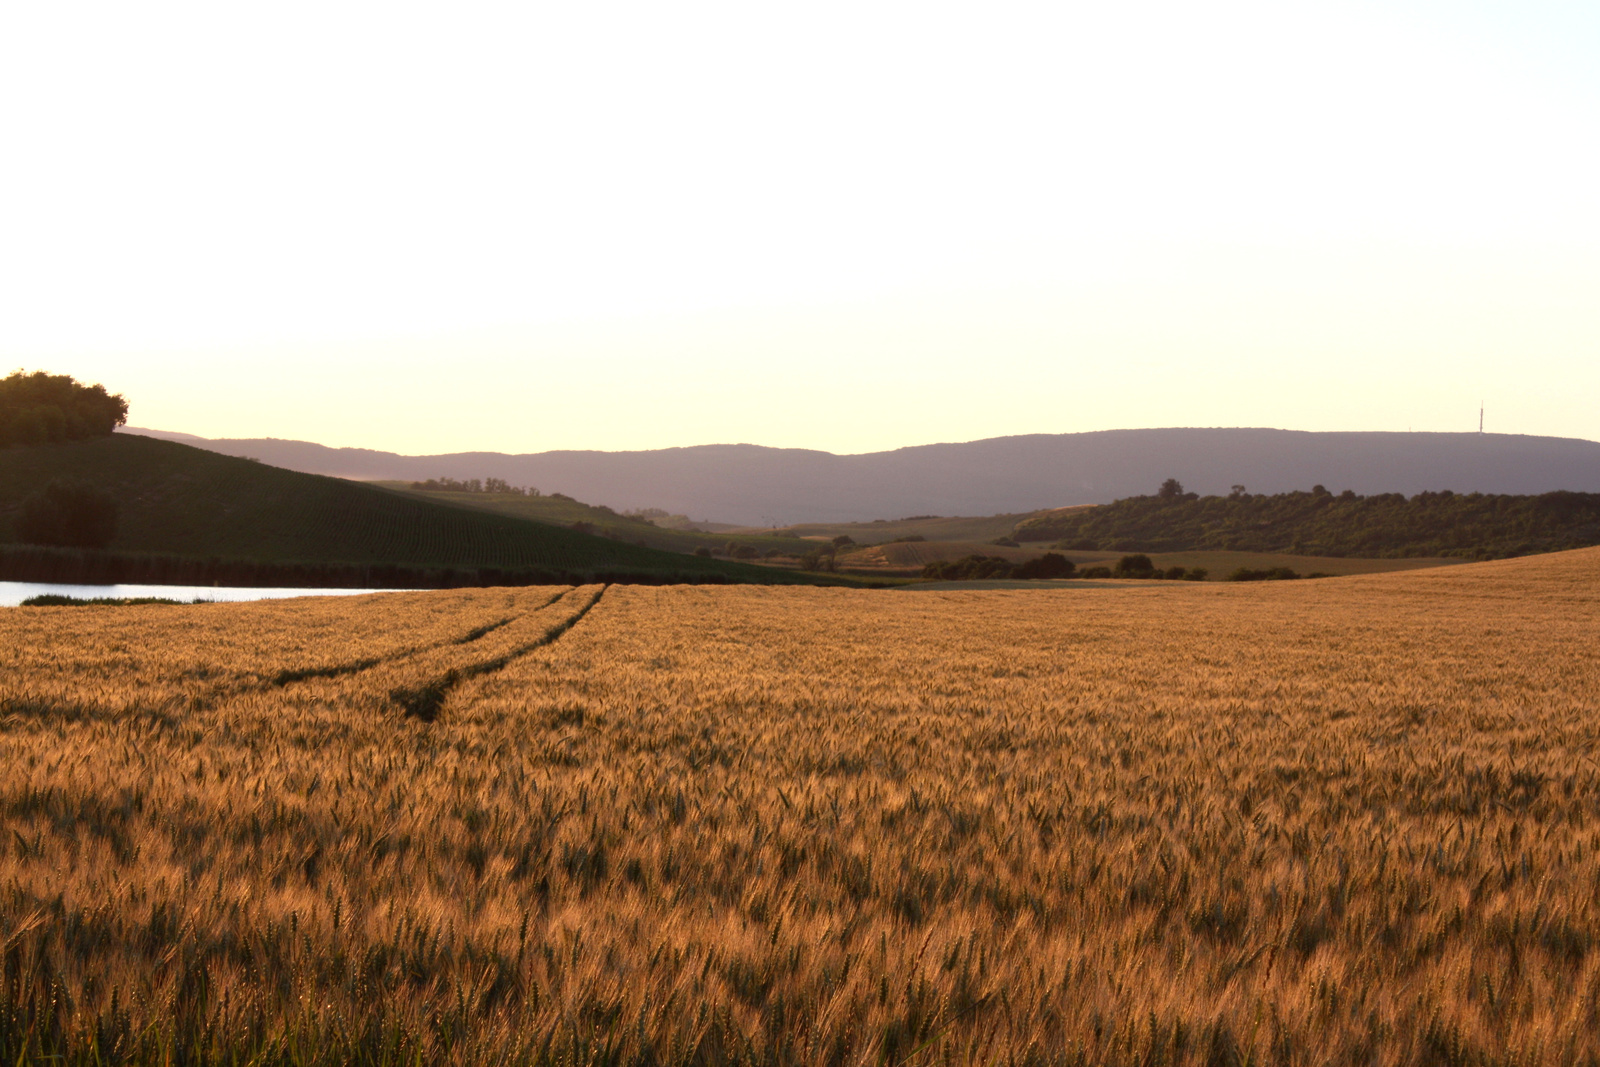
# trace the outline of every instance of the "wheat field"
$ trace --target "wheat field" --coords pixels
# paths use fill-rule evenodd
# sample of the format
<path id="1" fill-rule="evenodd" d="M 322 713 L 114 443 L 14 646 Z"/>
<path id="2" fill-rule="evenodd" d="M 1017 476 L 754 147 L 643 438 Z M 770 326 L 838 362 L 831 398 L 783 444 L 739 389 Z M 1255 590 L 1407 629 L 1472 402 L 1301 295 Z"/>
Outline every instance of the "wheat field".
<path id="1" fill-rule="evenodd" d="M 1600 1061 L 1600 549 L 1446 569 L 1290 583 L 1187 583 L 1051 592 L 629 586 L 462 591 L 222 605 L 0 609 L 0 1062 L 95 1064 L 1592 1064 Z"/>

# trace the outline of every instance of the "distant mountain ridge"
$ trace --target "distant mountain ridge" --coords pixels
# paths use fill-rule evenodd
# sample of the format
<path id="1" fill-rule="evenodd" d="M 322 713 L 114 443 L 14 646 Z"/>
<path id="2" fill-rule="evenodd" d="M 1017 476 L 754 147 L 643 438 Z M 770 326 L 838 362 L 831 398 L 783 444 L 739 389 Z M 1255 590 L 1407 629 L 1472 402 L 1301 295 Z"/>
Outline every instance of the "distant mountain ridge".
<path id="1" fill-rule="evenodd" d="M 619 509 L 658 507 L 699 518 L 758 525 L 893 518 L 912 514 L 983 515 L 1092 503 L 1152 492 L 1169 476 L 1200 494 L 1224 494 L 1236 483 L 1256 493 L 1278 493 L 1322 484 L 1335 492 L 1348 488 L 1362 494 L 1435 490 L 1524 494 L 1562 489 L 1600 493 L 1600 443 L 1580 439 L 1477 433 L 1316 432 L 1269 429 L 1171 428 L 1012 436 L 961 443 L 933 444 L 855 455 L 749 445 L 709 445 L 636 452 L 560 451 L 515 455 L 487 452 L 415 456 L 273 439 L 211 439 L 133 428 L 126 432 L 169 439 L 300 471 L 364 480 L 495 477 Z"/>

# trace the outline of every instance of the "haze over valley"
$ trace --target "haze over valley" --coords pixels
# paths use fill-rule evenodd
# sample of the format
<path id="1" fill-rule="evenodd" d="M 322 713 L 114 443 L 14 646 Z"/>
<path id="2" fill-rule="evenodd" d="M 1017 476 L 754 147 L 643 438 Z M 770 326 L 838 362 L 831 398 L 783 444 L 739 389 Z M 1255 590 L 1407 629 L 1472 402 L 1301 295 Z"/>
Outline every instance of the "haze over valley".
<path id="1" fill-rule="evenodd" d="M 235 456 L 247 456 L 290 469 L 364 481 L 494 477 L 622 510 L 656 508 L 698 519 L 753 527 L 898 518 L 910 515 L 979 516 L 1097 503 L 1153 492 L 1169 476 L 1200 494 L 1227 494 L 1236 483 L 1258 493 L 1281 493 L 1319 485 L 1365 493 L 1440 491 L 1533 494 L 1557 490 L 1600 492 L 1600 444 L 1583 440 L 1498 434 L 1300 432 L 1268 429 L 1157 429 L 1008 437 L 964 443 L 935 444 L 857 455 L 743 445 L 711 445 L 640 452 L 460 453 L 419 457 L 274 439 L 207 440 L 190 435 L 134 428 L 126 432 L 163 437 Z"/>

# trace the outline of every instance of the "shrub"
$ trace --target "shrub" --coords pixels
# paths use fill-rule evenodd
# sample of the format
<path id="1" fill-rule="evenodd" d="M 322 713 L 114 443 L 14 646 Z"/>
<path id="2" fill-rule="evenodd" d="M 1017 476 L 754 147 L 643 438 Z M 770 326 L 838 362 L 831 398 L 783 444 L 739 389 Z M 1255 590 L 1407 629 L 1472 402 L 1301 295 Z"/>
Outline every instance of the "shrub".
<path id="1" fill-rule="evenodd" d="M 1279 567 L 1258 570 L 1240 567 L 1229 575 L 1228 580 L 1233 581 L 1294 580 L 1301 577 L 1298 573 L 1287 567 Z"/>
<path id="2" fill-rule="evenodd" d="M 17 524 L 18 538 L 25 542 L 50 546 L 100 548 L 109 543 L 115 534 L 118 509 L 116 501 L 101 489 L 82 483 L 55 481 L 23 501 Z"/>
<path id="3" fill-rule="evenodd" d="M 842 547 L 852 545 L 856 543 L 849 535 L 840 535 L 833 538 L 832 543 L 838 547 Z"/>
<path id="4" fill-rule="evenodd" d="M 979 580 L 1011 577 L 1017 566 L 1002 558 L 973 555 L 954 561 L 936 561 L 923 566 L 922 578 L 941 580 Z"/>
<path id="5" fill-rule="evenodd" d="M 707 547 L 702 546 L 695 549 L 693 554 L 698 557 L 710 559 L 712 555 L 711 550 Z"/>
<path id="6" fill-rule="evenodd" d="M 1151 578 L 1156 570 L 1148 555 L 1137 553 L 1123 556 L 1115 566 L 1114 576 L 1120 578 Z"/>
<path id="7" fill-rule="evenodd" d="M 836 568 L 836 560 L 834 547 L 830 544 L 825 547 L 812 550 L 801 557 L 801 565 L 804 570 L 817 571 L 825 570 L 832 573 Z"/>
<path id="8" fill-rule="evenodd" d="M 1207 568 L 1200 567 L 1191 568 L 1182 576 L 1183 580 L 1192 581 L 1206 581 L 1209 573 Z"/>
<path id="9" fill-rule="evenodd" d="M 1105 566 L 1090 566 L 1077 573 L 1079 577 L 1090 579 L 1109 578 L 1113 577 L 1111 569 Z"/>
<path id="10" fill-rule="evenodd" d="M 1161 576 L 1170 580 L 1181 580 L 1185 578 L 1187 574 L 1186 568 L 1179 566 L 1174 566 L 1163 572 Z"/>
<path id="11" fill-rule="evenodd" d="M 1020 543 L 1009 537 L 1003 536 L 994 539 L 987 543 L 991 545 L 1003 547 L 1011 547 L 1013 548 L 1020 547 Z"/>
<path id="12" fill-rule="evenodd" d="M 748 560 L 760 558 L 760 553 L 758 549 L 749 545 L 735 545 L 730 548 L 729 554 L 732 558 L 742 560 Z"/>
<path id="13" fill-rule="evenodd" d="M 1076 568 L 1072 561 L 1057 553 L 1046 553 L 1041 556 L 1023 563 L 1015 568 L 1012 576 L 1021 579 L 1059 579 L 1072 577 Z"/>

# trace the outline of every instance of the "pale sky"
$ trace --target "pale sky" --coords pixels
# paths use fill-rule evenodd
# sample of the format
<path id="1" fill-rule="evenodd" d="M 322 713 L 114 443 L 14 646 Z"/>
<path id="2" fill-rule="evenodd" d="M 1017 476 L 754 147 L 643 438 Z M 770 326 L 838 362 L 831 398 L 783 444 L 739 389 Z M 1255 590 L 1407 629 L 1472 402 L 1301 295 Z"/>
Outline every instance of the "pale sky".
<path id="1" fill-rule="evenodd" d="M 134 424 L 219 437 L 287 437 L 408 452 L 629 449 L 737 441 L 853 452 L 1013 434 L 1177 425 L 1352 429 L 1474 430 L 1481 399 L 1492 431 L 1600 438 L 1600 4 L 1551 2 L 875 3 L 6 4 L 0 14 L 0 364 L 74 374 L 128 395 Z"/>

